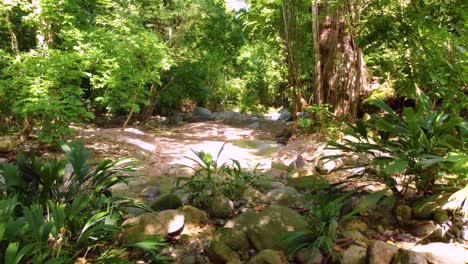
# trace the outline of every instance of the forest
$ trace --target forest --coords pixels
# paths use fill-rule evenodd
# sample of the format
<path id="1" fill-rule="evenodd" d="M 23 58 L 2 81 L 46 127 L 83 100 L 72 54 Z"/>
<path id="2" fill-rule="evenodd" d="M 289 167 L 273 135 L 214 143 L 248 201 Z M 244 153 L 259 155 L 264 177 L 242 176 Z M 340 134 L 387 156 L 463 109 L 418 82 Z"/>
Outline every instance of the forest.
<path id="1" fill-rule="evenodd" d="M 55 0 L 1 0 L 0 11 L 0 263 L 323 263 L 468 263 L 468 159 L 466 142 L 468 137 L 468 103 L 467 2 L 458 0 Z M 260 164 L 249 167 L 246 160 Z"/>

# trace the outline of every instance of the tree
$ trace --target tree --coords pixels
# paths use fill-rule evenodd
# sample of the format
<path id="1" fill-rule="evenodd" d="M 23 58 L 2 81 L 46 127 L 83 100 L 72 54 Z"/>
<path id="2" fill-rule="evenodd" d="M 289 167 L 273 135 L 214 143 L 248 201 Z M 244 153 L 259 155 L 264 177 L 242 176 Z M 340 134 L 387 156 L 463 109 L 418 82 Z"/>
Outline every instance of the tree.
<path id="1" fill-rule="evenodd" d="M 357 42 L 363 4 L 360 0 L 354 0 L 352 1 L 327 1 L 320 3 L 313 1 L 312 3 L 314 57 L 315 61 L 315 90 L 314 103 L 319 104 L 328 104 L 333 107 L 335 116 L 347 119 L 352 119 L 356 117 L 359 103 L 359 98 L 365 90 L 368 83 L 368 74 L 361 51 Z"/>

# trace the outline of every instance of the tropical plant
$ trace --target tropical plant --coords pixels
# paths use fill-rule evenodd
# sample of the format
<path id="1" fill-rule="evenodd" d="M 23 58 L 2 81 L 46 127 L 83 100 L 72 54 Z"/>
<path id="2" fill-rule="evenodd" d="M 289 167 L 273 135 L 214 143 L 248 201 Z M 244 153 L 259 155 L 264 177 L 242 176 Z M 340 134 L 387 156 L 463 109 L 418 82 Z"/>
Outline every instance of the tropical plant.
<path id="1" fill-rule="evenodd" d="M 179 167 L 187 167 L 194 170 L 194 174 L 189 177 L 178 177 L 176 183 L 176 190 L 181 191 L 187 196 L 188 203 L 199 205 L 203 206 L 210 197 L 217 195 L 225 195 L 230 198 L 238 198 L 248 186 L 254 183 L 257 178 L 256 173 L 258 165 L 254 166 L 250 171 L 243 170 L 238 160 L 231 159 L 232 164 L 224 163 L 219 166 L 218 161 L 226 143 L 225 142 L 218 153 L 216 159 L 213 159 L 212 155 L 203 151 L 193 151 L 199 160 L 190 158 L 189 159 L 195 162 L 196 166 L 179 165 Z"/>
<path id="2" fill-rule="evenodd" d="M 345 200 L 358 192 L 356 191 L 341 193 L 337 195 L 332 192 L 316 194 L 313 198 L 313 208 L 307 216 L 309 220 L 309 231 L 300 231 L 292 232 L 287 236 L 283 242 L 288 250 L 288 254 L 292 255 L 302 248 L 312 248 L 312 254 L 320 252 L 332 257 L 336 240 L 341 236 L 341 231 L 339 227 L 344 223 L 350 220 L 355 216 L 360 213 L 367 211 L 369 207 L 377 203 L 385 195 L 386 189 L 366 195 L 362 198 L 362 202 L 350 212 L 343 215 L 342 208 Z"/>
<path id="3" fill-rule="evenodd" d="M 98 164 L 94 171 L 89 164 L 90 151 L 84 149 L 84 143 L 75 141 L 70 144 L 60 144 L 67 158 L 66 160 L 56 158 L 50 161 L 42 162 L 34 154 L 20 154 L 17 165 L 9 164 L 0 164 L 0 175 L 4 180 L 0 186 L 0 250 L 5 253 L 0 263 L 23 263 L 32 261 L 34 263 L 74 263 L 77 258 L 84 258 L 95 263 L 128 263 L 123 253 L 142 250 L 141 258 L 160 260 L 157 252 L 166 245 L 161 237 L 146 237 L 136 243 L 126 243 L 126 236 L 121 236 L 123 229 L 121 225 L 126 208 L 133 206 L 145 207 L 130 198 L 114 196 L 111 191 L 111 187 L 119 183 L 124 183 L 132 169 L 131 165 L 124 165 L 128 160 L 114 162 L 106 160 Z M 72 171 L 66 169 L 67 163 L 71 165 Z"/>
<path id="4" fill-rule="evenodd" d="M 420 94 L 419 105 L 415 108 L 404 108 L 402 115 L 398 114 L 381 100 L 372 100 L 371 103 L 379 107 L 385 112 L 381 115 L 374 113 L 368 121 L 358 120 L 355 125 L 348 123 L 348 128 L 343 130 L 346 135 L 342 142 L 329 142 L 330 147 L 347 151 L 347 153 L 333 157 L 349 156 L 349 152 L 363 156 L 359 164 L 343 166 L 339 169 L 362 168 L 361 173 L 357 176 L 366 176 L 384 183 L 395 193 L 401 195 L 411 186 L 415 187 L 419 193 L 430 193 L 438 180 L 449 180 L 450 171 L 454 169 L 461 160 L 466 160 L 466 148 L 465 144 L 468 135 L 467 124 L 463 118 L 455 115 L 447 114 L 442 110 L 437 110 L 431 107 L 428 99 L 424 94 Z M 466 179 L 466 173 L 462 178 Z M 397 186 L 403 186 L 399 190 Z"/>

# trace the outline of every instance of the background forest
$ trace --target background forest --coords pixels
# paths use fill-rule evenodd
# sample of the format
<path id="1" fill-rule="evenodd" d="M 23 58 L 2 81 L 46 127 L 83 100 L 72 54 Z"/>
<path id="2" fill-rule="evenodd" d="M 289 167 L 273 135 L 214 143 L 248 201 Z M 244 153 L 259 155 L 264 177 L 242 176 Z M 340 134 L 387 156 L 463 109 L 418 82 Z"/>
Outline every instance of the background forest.
<path id="1" fill-rule="evenodd" d="M 466 120 L 468 106 L 467 6 L 463 0 L 246 0 L 243 9 L 232 9 L 229 0 L 1 0 L 0 9 L 0 138 L 9 160 L 0 158 L 0 263 L 134 263 L 137 259 L 155 263 L 171 262 L 161 250 L 182 241 L 179 231 L 141 235 L 125 223 L 144 225 L 148 216 L 160 217 L 169 210 L 185 208 L 213 218 L 215 227 L 211 235 L 195 253 L 215 263 L 228 263 L 214 245 L 226 249 L 229 236 L 221 232 L 241 232 L 242 228 L 218 228 L 236 215 L 279 216 L 301 227 L 303 232 L 268 230 L 265 234 L 286 235 L 269 239 L 266 244 L 275 243 L 275 247 L 251 246 L 251 236 L 243 249 L 228 248 L 228 256 L 237 261 L 253 261 L 263 249 L 280 248 L 280 263 L 287 263 L 285 252 L 291 260 L 300 249 L 311 249 L 309 256 L 321 256 L 321 263 L 342 263 L 349 244 L 366 239 L 346 236 L 346 227 L 355 220 L 379 224 L 384 215 L 395 218 L 391 225 L 359 229 L 376 240 L 392 239 L 429 223 L 446 229 L 437 242 L 464 243 L 468 242 L 468 161 L 467 150 L 468 126 Z M 223 144 L 216 158 L 204 150 L 193 152 L 193 166 L 185 164 L 193 174 L 177 178 L 175 189 L 162 195 L 166 200 L 159 204 L 160 192 L 147 194 L 155 201 L 137 200 L 113 194 L 114 188 L 130 181 L 135 169 L 124 160 L 96 162 L 82 142 L 64 143 L 77 133 L 74 128 L 100 120 L 112 120 L 122 126 L 148 124 L 156 115 L 169 117 L 191 112 L 198 106 L 217 113 L 232 110 L 250 115 L 236 115 L 256 122 L 265 121 L 262 114 L 287 110 L 291 117 L 273 128 L 288 132 L 284 144 L 295 133 L 316 133 L 318 140 L 331 140 L 307 161 L 299 153 L 288 165 L 271 154 L 281 148 L 275 143 L 270 154 L 271 170 L 259 174 L 256 166 L 248 170 L 236 159 L 222 164 L 217 161 L 227 143 Z M 345 190 L 324 178 L 338 171 L 351 172 L 355 180 L 384 186 L 377 191 Z M 47 160 L 30 151 L 12 159 L 10 154 L 30 146 L 55 146 L 59 141 L 65 157 Z M 293 197 L 279 207 L 271 203 L 270 190 L 294 190 Z M 255 197 L 244 198 L 245 192 L 252 190 L 269 201 L 259 203 Z M 256 149 L 255 142 L 238 140 L 237 144 Z M 276 168 L 282 175 L 262 182 Z M 416 241 L 428 242 L 433 230 Z M 262 228 L 254 225 L 248 236 Z M 364 258 L 371 258 L 364 244 Z M 178 233 L 169 240 L 164 239 L 170 233 Z"/>
<path id="2" fill-rule="evenodd" d="M 302 111 L 301 98 L 309 104 L 330 104 L 336 117 L 352 119 L 358 116 L 358 104 L 369 95 L 371 81 L 395 89 L 400 97 L 415 98 L 418 91 L 425 92 L 436 106 L 457 114 L 462 113 L 467 107 L 466 90 L 466 3 L 462 1 L 344 1 L 322 2 L 295 0 L 272 1 L 262 0 L 248 1 L 249 7 L 237 12 L 226 7 L 226 3 L 220 0 L 116 1 L 27 1 L 10 0 L 2 2 L 0 11 L 2 15 L 0 49 L 0 97 L 1 129 L 3 133 L 21 131 L 25 140 L 35 128 L 42 142 L 51 142 L 71 132 L 68 125 L 101 116 L 129 115 L 146 122 L 154 112 L 165 115 L 203 105 L 211 110 L 238 109 L 245 112 L 260 113 L 271 107 L 286 107 L 293 111 Z"/>

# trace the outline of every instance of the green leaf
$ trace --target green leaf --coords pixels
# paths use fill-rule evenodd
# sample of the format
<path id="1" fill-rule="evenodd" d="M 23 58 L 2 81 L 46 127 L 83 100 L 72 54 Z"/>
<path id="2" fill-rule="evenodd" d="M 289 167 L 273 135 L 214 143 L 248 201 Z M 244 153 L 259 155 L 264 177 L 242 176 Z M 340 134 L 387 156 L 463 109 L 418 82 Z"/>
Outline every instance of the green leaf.
<path id="1" fill-rule="evenodd" d="M 395 174 L 400 174 L 404 172 L 407 168 L 409 163 L 408 161 L 399 159 L 400 160 L 395 160 L 395 161 L 389 164 L 384 168 L 384 172 L 389 175 Z"/>

